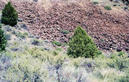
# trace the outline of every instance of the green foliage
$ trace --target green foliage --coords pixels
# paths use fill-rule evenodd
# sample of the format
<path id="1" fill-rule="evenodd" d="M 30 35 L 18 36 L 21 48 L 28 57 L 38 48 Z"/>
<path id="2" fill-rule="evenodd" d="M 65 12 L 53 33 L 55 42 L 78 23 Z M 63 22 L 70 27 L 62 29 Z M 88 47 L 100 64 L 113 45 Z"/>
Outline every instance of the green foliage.
<path id="1" fill-rule="evenodd" d="M 111 10 L 113 9 L 109 6 L 108 6 L 103 7 L 107 10 Z"/>
<path id="2" fill-rule="evenodd" d="M 23 39 L 25 39 L 28 35 L 28 33 L 24 32 L 26 33 L 17 32 L 16 35 L 17 36 Z"/>
<path id="3" fill-rule="evenodd" d="M 18 14 L 12 5 L 11 2 L 7 2 L 9 3 L 5 5 L 5 7 L 2 11 L 2 23 L 4 23 L 4 24 L 13 26 L 17 24 L 18 16 Z"/>
<path id="4" fill-rule="evenodd" d="M 92 57 L 93 58 L 94 57 L 98 54 L 99 50 L 97 48 L 95 44 L 91 38 L 89 35 L 88 37 L 88 35 L 85 31 L 85 30 L 80 27 L 77 27 L 77 28 L 74 33 L 74 34 L 71 39 L 69 43 L 68 54 L 68 55 L 72 56 L 76 58 L 77 57 L 87 57 L 85 58 Z"/>
<path id="5" fill-rule="evenodd" d="M 58 46 L 62 46 L 62 44 L 60 42 L 54 41 L 51 43 Z"/>
<path id="6" fill-rule="evenodd" d="M 123 52 L 120 52 L 116 54 L 112 54 L 111 59 L 114 61 L 112 63 L 108 64 L 109 66 L 118 70 L 122 71 L 129 72 L 129 71 L 125 71 L 125 69 L 129 68 L 129 59 L 127 54 Z"/>
<path id="7" fill-rule="evenodd" d="M 122 77 L 121 77 L 118 82 L 129 82 L 129 75 L 126 76 Z"/>
<path id="8" fill-rule="evenodd" d="M 98 1 L 94 1 L 93 4 L 95 4 L 95 5 L 100 3 L 96 2 Z"/>
<path id="9" fill-rule="evenodd" d="M 126 53 L 122 51 L 118 53 L 118 56 L 125 56 Z"/>
<path id="10" fill-rule="evenodd" d="M 69 34 L 69 31 L 67 30 L 62 30 L 61 33 L 65 34 Z"/>
<path id="11" fill-rule="evenodd" d="M 55 56 L 59 54 L 58 53 L 57 51 L 53 51 L 53 55 Z"/>
<path id="12" fill-rule="evenodd" d="M 4 32 L 1 28 L 0 31 L 0 51 L 6 50 L 5 49 L 7 42 L 5 37 Z"/>
<path id="13" fill-rule="evenodd" d="M 2 25 L 0 23 L 0 28 L 2 28 Z"/>
<path id="14" fill-rule="evenodd" d="M 62 48 L 56 48 L 57 51 L 62 51 Z"/>

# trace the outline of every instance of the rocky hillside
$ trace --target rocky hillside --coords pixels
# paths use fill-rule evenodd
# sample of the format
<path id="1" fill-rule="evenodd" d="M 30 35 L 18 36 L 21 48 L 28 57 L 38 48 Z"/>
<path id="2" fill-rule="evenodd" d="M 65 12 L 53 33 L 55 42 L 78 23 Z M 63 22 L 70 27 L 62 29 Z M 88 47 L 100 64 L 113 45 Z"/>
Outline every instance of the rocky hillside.
<path id="1" fill-rule="evenodd" d="M 111 82 L 119 82 L 128 81 L 128 75 L 129 61 L 128 54 L 123 52 L 115 52 L 108 54 L 103 53 L 103 55 L 101 55 L 93 59 L 91 58 L 81 58 L 83 57 L 75 58 L 69 57 L 64 49 L 60 47 L 58 47 L 50 42 L 49 41 L 40 39 L 40 37 L 36 36 L 32 35 L 34 34 L 29 33 L 26 25 L 23 20 L 22 22 L 20 19 L 17 25 L 13 27 L 6 25 L 2 24 L 2 28 L 4 31 L 8 42 L 7 46 L 6 51 L 2 52 L 0 52 L 0 82 L 19 82 L 17 81 L 24 82 L 104 82 L 102 81 Z"/>
<path id="2" fill-rule="evenodd" d="M 48 8 L 44 9 L 45 6 L 42 7 L 41 4 L 37 4 L 36 2 L 16 2 L 12 0 L 14 5 L 17 9 L 18 13 L 19 13 L 18 24 L 14 26 L 5 25 L 1 23 L 1 11 L 0 14 L 0 25 L 3 27 L 0 29 L 4 30 L 5 37 L 7 41 L 6 51 L 0 52 L 0 82 L 129 82 L 129 54 L 125 52 L 121 51 L 121 48 L 127 51 L 128 47 L 128 18 L 128 11 L 126 12 L 122 10 L 122 14 L 111 11 L 104 10 L 103 8 L 90 2 L 79 4 L 72 3 L 65 5 L 54 4 L 50 9 Z M 111 45 L 119 46 L 121 47 L 112 47 L 117 50 L 121 52 L 113 51 L 109 53 L 102 53 L 96 57 L 92 58 L 87 58 L 81 57 L 75 58 L 68 56 L 66 49 L 68 47 L 66 43 L 72 34 L 74 29 L 77 25 L 81 25 L 94 39 L 96 43 L 101 49 L 108 50 L 112 48 Z M 0 8 L 3 8 L 5 2 L 0 3 Z M 58 41 L 63 43 L 56 42 Z"/>

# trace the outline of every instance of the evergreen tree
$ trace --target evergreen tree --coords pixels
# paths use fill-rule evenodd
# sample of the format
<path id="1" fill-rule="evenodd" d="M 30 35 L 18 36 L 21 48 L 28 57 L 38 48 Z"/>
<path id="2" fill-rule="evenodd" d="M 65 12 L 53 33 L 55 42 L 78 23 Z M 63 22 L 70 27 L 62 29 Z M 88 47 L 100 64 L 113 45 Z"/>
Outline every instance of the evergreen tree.
<path id="1" fill-rule="evenodd" d="M 74 34 L 71 39 L 69 43 L 68 54 L 69 55 L 75 58 L 78 57 L 87 57 L 85 58 L 92 57 L 92 58 L 95 57 L 98 53 L 99 55 L 99 50 L 97 48 L 95 44 L 91 38 L 92 37 L 89 37 L 87 33 L 86 34 L 85 30 L 80 27 L 77 27 L 74 33 Z"/>
<path id="2" fill-rule="evenodd" d="M 2 11 L 2 23 L 4 23 L 4 24 L 13 26 L 17 24 L 18 16 L 18 14 L 12 5 L 11 2 L 7 2 L 9 3 L 5 5 L 5 7 Z"/>
<path id="3" fill-rule="evenodd" d="M 5 50 L 7 42 L 6 38 L 5 37 L 4 32 L 0 27 L 0 51 L 1 51 Z"/>

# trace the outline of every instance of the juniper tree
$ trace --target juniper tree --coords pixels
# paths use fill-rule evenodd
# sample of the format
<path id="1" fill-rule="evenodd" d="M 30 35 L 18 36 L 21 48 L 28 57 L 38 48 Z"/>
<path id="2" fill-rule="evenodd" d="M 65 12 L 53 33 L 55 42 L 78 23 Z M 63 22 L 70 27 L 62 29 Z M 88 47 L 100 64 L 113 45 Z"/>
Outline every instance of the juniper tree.
<path id="1" fill-rule="evenodd" d="M 2 11 L 2 23 L 4 23 L 4 24 L 13 26 L 17 24 L 18 16 L 18 14 L 12 5 L 11 2 L 8 2 L 8 5 L 7 3 Z"/>
<path id="2" fill-rule="evenodd" d="M 92 58 L 95 57 L 98 53 L 99 55 L 99 50 L 97 48 L 95 44 L 91 38 L 89 35 L 88 37 L 88 35 L 82 27 L 77 27 L 75 31 L 73 36 L 72 37 L 69 42 L 68 55 L 74 57 L 74 58 L 79 57 L 87 57 L 85 58 L 92 57 Z"/>
<path id="3" fill-rule="evenodd" d="M 4 32 L 0 27 L 0 51 L 1 51 L 5 50 L 7 42 L 6 38 L 5 37 Z"/>

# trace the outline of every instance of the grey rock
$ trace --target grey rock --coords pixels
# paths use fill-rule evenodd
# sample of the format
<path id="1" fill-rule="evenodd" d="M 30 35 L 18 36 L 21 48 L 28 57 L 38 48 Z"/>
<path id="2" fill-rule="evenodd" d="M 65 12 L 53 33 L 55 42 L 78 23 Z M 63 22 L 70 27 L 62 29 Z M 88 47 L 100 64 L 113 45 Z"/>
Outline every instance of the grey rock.
<path id="1" fill-rule="evenodd" d="M 3 64 L 7 62 L 8 62 L 9 58 L 10 57 L 4 56 L 3 55 L 0 59 L 1 63 L 3 63 Z"/>
<path id="2" fill-rule="evenodd" d="M 49 41 L 48 40 L 44 40 L 45 43 L 49 43 Z"/>
<path id="3" fill-rule="evenodd" d="M 6 40 L 11 40 L 11 35 L 7 34 L 5 36 Z"/>
<path id="4" fill-rule="evenodd" d="M 3 68 L 0 64 L 0 71 L 4 70 L 3 69 Z"/>
<path id="5" fill-rule="evenodd" d="M 12 48 L 11 50 L 14 51 L 18 51 L 20 49 L 16 48 Z"/>
<path id="6" fill-rule="evenodd" d="M 12 31 L 12 34 L 16 34 L 16 32 L 14 31 Z"/>
<path id="7" fill-rule="evenodd" d="M 10 58 L 6 56 L 3 56 L 6 54 L 3 54 L 0 58 L 0 68 L 1 66 L 0 71 L 5 70 L 6 71 L 11 65 Z"/>
<path id="8" fill-rule="evenodd" d="M 36 40 L 37 39 L 41 38 L 39 36 L 35 36 Z"/>
<path id="9" fill-rule="evenodd" d="M 43 49 L 49 51 L 51 49 L 47 48 L 45 48 Z"/>
<path id="10" fill-rule="evenodd" d="M 20 27 L 26 30 L 28 30 L 27 25 L 25 24 L 21 24 Z"/>
<path id="11" fill-rule="evenodd" d="M 121 0 L 112 0 L 117 3 Z"/>
<path id="12" fill-rule="evenodd" d="M 34 36 L 32 35 L 27 36 L 30 38 L 34 38 Z"/>
<path id="13" fill-rule="evenodd" d="M 36 46 L 40 45 L 40 42 L 36 40 L 35 39 L 32 43 L 32 45 L 38 45 Z"/>
<path id="14" fill-rule="evenodd" d="M 8 25 L 3 28 L 7 29 L 5 30 L 9 32 L 13 30 L 9 27 L 11 26 L 9 26 Z"/>
<path id="15" fill-rule="evenodd" d="M 18 18 L 18 22 L 22 22 L 23 20 L 20 18 Z"/>
<path id="16" fill-rule="evenodd" d="M 118 47 L 117 50 L 118 52 L 122 51 L 122 48 Z"/>
<path id="17" fill-rule="evenodd" d="M 33 0 L 34 2 L 38 2 L 38 0 Z"/>
<path id="18" fill-rule="evenodd" d="M 11 82 L 3 79 L 0 79 L 0 82 Z"/>

